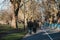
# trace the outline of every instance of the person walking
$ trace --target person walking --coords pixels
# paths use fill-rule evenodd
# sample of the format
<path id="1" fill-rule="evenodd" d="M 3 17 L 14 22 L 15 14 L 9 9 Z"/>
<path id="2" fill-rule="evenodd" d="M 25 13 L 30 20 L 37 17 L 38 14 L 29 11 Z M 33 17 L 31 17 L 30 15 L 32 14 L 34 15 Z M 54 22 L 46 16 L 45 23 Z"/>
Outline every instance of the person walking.
<path id="1" fill-rule="evenodd" d="M 27 25 L 29 34 L 32 34 L 33 24 L 33 22 L 31 20 L 27 22 Z"/>
<path id="2" fill-rule="evenodd" d="M 39 25 L 37 21 L 35 20 L 34 19 L 33 28 L 33 32 L 36 33 L 37 32 L 37 28 Z"/>

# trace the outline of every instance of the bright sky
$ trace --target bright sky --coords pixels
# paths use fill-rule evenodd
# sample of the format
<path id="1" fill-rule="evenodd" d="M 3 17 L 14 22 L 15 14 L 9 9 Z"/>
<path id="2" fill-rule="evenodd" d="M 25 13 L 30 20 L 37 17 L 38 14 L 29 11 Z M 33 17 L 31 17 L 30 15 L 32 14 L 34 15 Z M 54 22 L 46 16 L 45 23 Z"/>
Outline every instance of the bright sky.
<path id="1" fill-rule="evenodd" d="M 0 11 L 1 9 L 1 8 L 3 4 L 1 3 L 5 0 L 0 0 Z"/>
<path id="2" fill-rule="evenodd" d="M 9 4 L 9 0 L 0 0 L 0 10 L 3 10 L 8 8 Z M 3 3 L 3 1 L 4 1 L 4 2 Z M 7 7 L 7 5 L 8 5 L 8 6 Z"/>
<path id="3" fill-rule="evenodd" d="M 3 1 L 5 0 L 0 0 L 0 5 Z"/>
<path id="4" fill-rule="evenodd" d="M 11 0 L 0 0 L 0 10 L 3 10 L 8 8 L 10 6 L 6 6 L 9 5 L 10 1 Z M 42 2 L 42 0 L 35 0 L 38 1 Z M 4 2 L 3 3 L 3 1 L 4 1 Z"/>

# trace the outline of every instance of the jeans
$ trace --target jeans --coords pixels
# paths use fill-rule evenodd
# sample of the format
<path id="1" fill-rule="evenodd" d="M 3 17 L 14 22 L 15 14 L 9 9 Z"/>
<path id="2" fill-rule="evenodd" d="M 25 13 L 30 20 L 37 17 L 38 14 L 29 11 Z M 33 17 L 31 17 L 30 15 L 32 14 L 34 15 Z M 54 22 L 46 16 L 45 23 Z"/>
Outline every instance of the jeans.
<path id="1" fill-rule="evenodd" d="M 28 31 L 31 35 L 32 33 L 32 28 L 28 28 Z"/>

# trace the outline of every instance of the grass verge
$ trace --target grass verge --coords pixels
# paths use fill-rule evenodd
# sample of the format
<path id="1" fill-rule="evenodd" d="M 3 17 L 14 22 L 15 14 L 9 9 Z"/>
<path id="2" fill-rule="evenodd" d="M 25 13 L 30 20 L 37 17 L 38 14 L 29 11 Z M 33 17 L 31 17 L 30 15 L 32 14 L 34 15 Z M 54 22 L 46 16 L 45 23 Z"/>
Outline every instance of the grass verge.
<path id="1" fill-rule="evenodd" d="M 9 32 L 10 32 L 11 29 L 13 32 L 14 29 L 10 27 L 12 26 L 6 25 L 1 25 L 0 23 L 0 35 L 3 33 L 3 37 L 0 38 L 0 40 L 20 40 L 25 36 L 26 32 L 22 31 L 21 33 L 21 31 L 17 32 L 6 33 L 8 34 L 6 36 L 4 33 Z M 19 28 L 23 29 L 23 25 L 21 24 L 20 23 Z"/>

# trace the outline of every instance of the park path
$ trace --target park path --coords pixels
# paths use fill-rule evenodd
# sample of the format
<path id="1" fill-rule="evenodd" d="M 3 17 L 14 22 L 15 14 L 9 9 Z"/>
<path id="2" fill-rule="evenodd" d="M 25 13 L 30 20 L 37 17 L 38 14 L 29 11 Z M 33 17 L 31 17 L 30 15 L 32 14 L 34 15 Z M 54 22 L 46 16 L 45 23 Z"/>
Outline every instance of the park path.
<path id="1" fill-rule="evenodd" d="M 54 29 L 53 30 L 48 28 L 46 29 L 45 27 L 44 29 L 42 28 L 43 29 L 36 31 L 38 32 L 34 34 L 33 32 L 31 35 L 28 33 L 26 34 L 22 40 L 60 40 L 60 35 L 59 31 L 58 31 Z"/>

